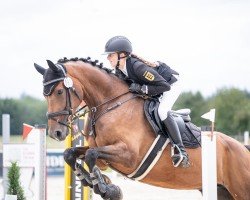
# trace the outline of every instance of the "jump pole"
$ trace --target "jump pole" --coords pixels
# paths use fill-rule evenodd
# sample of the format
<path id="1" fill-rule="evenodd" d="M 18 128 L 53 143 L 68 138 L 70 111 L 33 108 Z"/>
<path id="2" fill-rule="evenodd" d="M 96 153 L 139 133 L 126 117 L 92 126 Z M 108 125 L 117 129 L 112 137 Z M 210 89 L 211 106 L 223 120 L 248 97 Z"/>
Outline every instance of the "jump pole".
<path id="1" fill-rule="evenodd" d="M 249 131 L 245 131 L 244 134 L 244 145 L 248 145 L 249 141 Z"/>
<path id="2" fill-rule="evenodd" d="M 46 195 L 47 197 L 46 184 L 47 186 L 46 179 L 47 174 L 46 171 L 46 125 L 35 125 L 36 136 L 35 155 L 35 199 L 44 200 L 45 200 L 47 199 Z"/>
<path id="3" fill-rule="evenodd" d="M 64 167 L 65 171 L 64 175 L 65 177 L 65 200 L 91 200 L 92 198 L 92 192 L 89 187 L 82 187 L 81 182 L 78 178 L 73 172 L 70 167 L 66 162 Z M 84 115 L 86 116 L 80 118 L 76 123 L 79 127 L 78 126 L 79 131 L 76 133 L 72 134 L 70 129 L 70 133 L 66 138 L 65 143 L 65 147 L 68 148 L 82 146 L 87 146 L 87 143 L 85 139 L 84 141 L 84 136 L 82 135 L 81 130 L 84 130 L 84 126 L 87 122 L 87 115 Z M 86 164 L 82 162 L 83 165 L 86 170 L 87 168 Z"/>
<path id="4" fill-rule="evenodd" d="M 201 137 L 202 145 L 202 186 L 203 200 L 217 200 L 217 177 L 216 146 L 216 135 L 214 132 L 215 109 L 211 109 L 208 113 L 202 115 L 202 117 L 211 121 L 211 132 L 206 132 L 202 133 Z"/>
<path id="5" fill-rule="evenodd" d="M 8 114 L 2 114 L 2 132 L 3 144 L 8 144 L 10 141 L 10 115 Z M 8 185 L 7 180 L 8 168 L 3 167 L 2 170 L 3 168 L 3 184 L 4 194 L 8 193 L 7 192 L 7 189 Z"/>

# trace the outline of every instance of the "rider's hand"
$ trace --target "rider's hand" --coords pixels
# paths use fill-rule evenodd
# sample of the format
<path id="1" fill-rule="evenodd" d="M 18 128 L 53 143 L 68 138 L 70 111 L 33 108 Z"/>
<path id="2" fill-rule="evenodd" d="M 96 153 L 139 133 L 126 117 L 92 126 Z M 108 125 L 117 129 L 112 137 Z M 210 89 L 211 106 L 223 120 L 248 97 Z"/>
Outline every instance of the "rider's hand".
<path id="1" fill-rule="evenodd" d="M 136 83 L 132 83 L 129 88 L 129 91 L 134 93 L 143 94 L 147 94 L 147 86 L 145 85 L 141 86 L 141 85 Z"/>
<path id="2" fill-rule="evenodd" d="M 136 83 L 132 83 L 129 88 L 129 91 L 135 93 L 141 93 L 141 85 Z"/>

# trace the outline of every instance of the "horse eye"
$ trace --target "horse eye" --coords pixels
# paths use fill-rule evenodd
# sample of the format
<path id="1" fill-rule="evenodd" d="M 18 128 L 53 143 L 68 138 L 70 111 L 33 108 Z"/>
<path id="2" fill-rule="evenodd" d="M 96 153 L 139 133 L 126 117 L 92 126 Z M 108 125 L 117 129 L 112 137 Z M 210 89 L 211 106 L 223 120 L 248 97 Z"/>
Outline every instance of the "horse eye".
<path id="1" fill-rule="evenodd" d="M 58 95 L 64 94 L 63 93 L 64 90 L 63 89 L 59 89 L 57 92 Z"/>

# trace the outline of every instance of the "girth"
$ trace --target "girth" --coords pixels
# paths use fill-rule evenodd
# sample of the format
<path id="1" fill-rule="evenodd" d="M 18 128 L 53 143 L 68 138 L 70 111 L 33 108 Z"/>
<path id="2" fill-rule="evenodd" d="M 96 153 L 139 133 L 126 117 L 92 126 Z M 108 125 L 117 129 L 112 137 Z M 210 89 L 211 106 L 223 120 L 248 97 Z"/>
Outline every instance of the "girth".
<path id="1" fill-rule="evenodd" d="M 128 177 L 128 178 L 139 181 L 140 180 L 142 180 L 151 170 L 155 165 L 160 158 L 164 150 L 167 146 L 170 141 L 170 140 L 163 135 L 158 135 L 156 139 L 154 141 L 146 154 L 140 164 L 134 172 L 126 176 Z"/>

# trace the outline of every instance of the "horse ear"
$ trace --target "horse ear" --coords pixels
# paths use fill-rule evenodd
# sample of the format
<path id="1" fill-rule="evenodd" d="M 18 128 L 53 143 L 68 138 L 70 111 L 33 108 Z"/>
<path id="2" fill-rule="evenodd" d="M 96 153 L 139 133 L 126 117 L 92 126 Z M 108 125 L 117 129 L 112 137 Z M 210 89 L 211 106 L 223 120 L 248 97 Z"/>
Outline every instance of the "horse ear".
<path id="1" fill-rule="evenodd" d="M 60 71 L 60 68 L 53 63 L 52 61 L 48 60 L 47 61 L 49 68 L 56 72 Z"/>
<path id="2" fill-rule="evenodd" d="M 39 73 L 43 75 L 44 75 L 44 74 L 46 70 L 46 69 L 38 65 L 39 64 L 34 63 L 34 66 Z"/>

